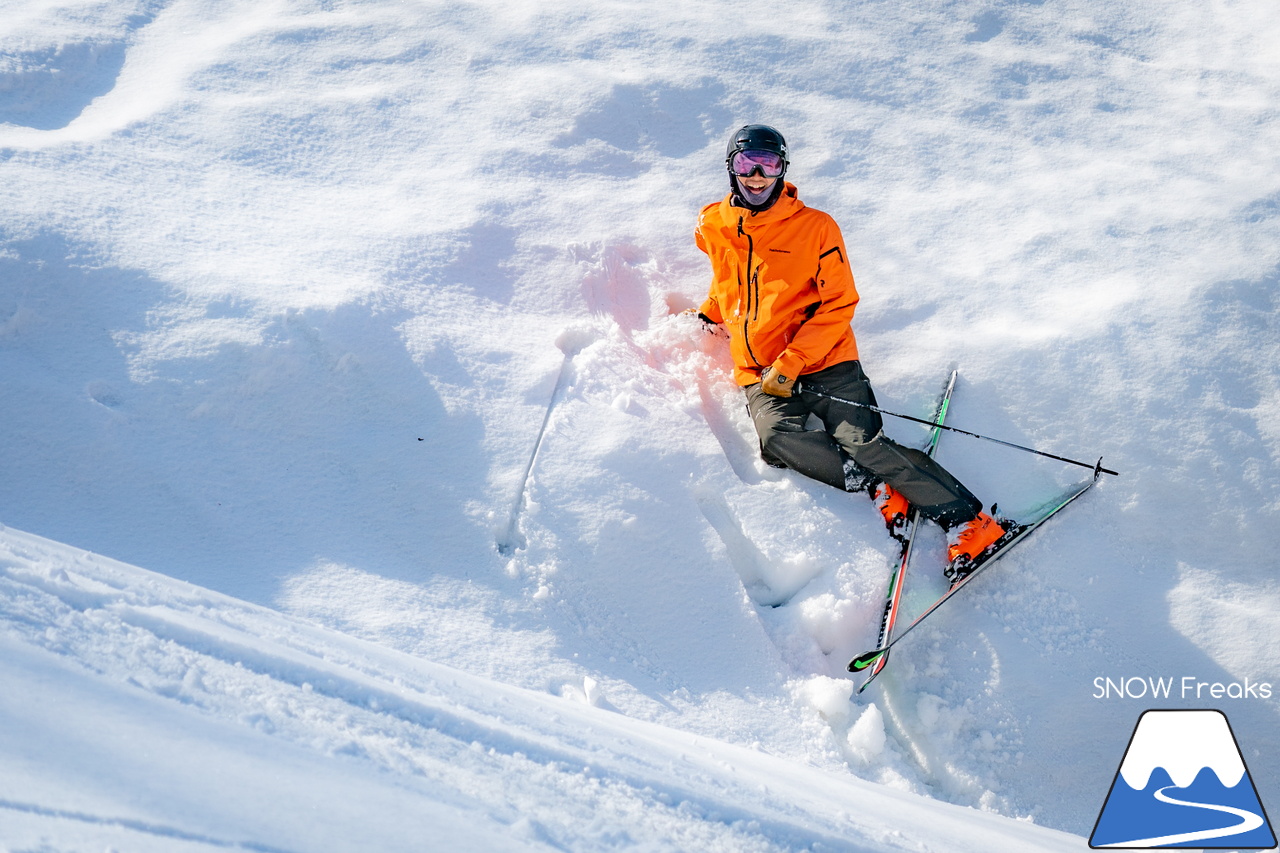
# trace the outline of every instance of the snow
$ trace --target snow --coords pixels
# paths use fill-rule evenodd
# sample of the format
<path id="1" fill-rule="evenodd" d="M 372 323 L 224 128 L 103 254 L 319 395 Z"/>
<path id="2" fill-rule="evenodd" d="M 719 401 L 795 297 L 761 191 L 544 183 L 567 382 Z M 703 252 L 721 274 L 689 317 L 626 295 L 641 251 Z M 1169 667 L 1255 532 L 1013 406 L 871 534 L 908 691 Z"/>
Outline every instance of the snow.
<path id="1" fill-rule="evenodd" d="M 1 850 L 162 850 L 1049 850 L 1082 848 L 1141 710 L 1218 707 L 1228 714 L 1263 803 L 1280 800 L 1276 699 L 1209 687 L 1280 682 L 1275 538 L 1280 514 L 1280 51 L 1280 20 L 1263 0 L 886 3 L 717 3 L 270 2 L 30 0 L 0 4 L 0 482 Z M 899 645 L 884 676 L 858 696 L 843 664 L 873 644 L 892 551 L 870 503 L 762 465 L 721 341 L 676 312 L 701 300 L 708 270 L 690 235 L 698 208 L 724 193 L 723 141 L 744 122 L 770 121 L 788 136 L 799 195 L 841 222 L 862 296 L 854 328 L 882 406 L 925 416 L 950 366 L 960 366 L 952 424 L 1119 470 Z M 1017 516 L 1087 475 L 1083 470 L 948 434 L 938 456 L 985 500 Z M 939 531 L 924 528 L 905 599 L 916 611 L 941 590 Z M 1203 682 L 1191 695 L 1095 698 L 1095 678 Z M 921 442 L 923 428 L 891 421 L 899 441 Z"/>
<path id="2" fill-rule="evenodd" d="M 7 763 L 0 789 L 7 849 L 85 849 L 198 850 L 213 847 L 273 851 L 368 849 L 515 850 L 628 848 L 726 851 L 792 849 L 891 850 L 1069 850 L 1078 838 L 1000 817 L 935 803 L 800 761 L 628 717 L 611 708 L 597 680 L 587 676 L 555 693 L 509 686 L 194 586 L 9 529 L 3 532 L 5 626 L 3 663 L 5 725 L 0 741 Z M 932 825 L 923 832 L 904 832 L 902 826 L 923 810 Z"/>

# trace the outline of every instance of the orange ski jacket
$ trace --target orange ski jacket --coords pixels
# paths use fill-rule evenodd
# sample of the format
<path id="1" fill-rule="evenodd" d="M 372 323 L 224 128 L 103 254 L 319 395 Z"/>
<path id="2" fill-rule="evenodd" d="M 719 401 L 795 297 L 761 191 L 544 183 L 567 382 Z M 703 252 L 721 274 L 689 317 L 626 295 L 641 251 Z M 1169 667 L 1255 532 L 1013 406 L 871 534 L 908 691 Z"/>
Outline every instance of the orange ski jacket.
<path id="1" fill-rule="evenodd" d="M 726 327 L 730 334 L 735 380 L 743 387 L 760 381 L 762 371 L 772 364 L 781 375 L 794 378 L 858 358 L 856 342 L 850 325 L 858 298 L 841 232 L 831 215 L 805 205 L 789 181 L 775 204 L 760 213 L 731 205 L 732 194 L 702 209 L 695 233 L 696 244 L 711 259 L 712 279 L 709 295 L 699 310 L 709 319 Z"/>

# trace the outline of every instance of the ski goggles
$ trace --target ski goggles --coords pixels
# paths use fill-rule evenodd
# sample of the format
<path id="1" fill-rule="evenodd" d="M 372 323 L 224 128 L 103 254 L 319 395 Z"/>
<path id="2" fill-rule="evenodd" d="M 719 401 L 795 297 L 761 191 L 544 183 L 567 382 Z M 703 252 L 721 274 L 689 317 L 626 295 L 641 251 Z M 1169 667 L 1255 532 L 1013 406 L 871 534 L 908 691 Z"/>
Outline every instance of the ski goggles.
<path id="1" fill-rule="evenodd" d="M 779 178 L 785 173 L 786 161 L 781 155 L 774 152 L 761 150 L 742 150 L 734 153 L 731 157 L 729 163 L 730 172 L 735 176 L 747 177 L 753 174 L 758 169 L 765 178 Z"/>

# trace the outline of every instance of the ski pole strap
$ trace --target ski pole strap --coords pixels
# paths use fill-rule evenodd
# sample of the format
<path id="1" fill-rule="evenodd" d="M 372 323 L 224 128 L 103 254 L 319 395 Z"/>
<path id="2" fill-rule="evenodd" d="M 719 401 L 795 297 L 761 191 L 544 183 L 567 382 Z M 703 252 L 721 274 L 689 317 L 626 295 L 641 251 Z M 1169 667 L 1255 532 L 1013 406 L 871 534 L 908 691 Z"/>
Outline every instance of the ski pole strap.
<path id="1" fill-rule="evenodd" d="M 795 385 L 795 393 L 807 393 L 841 403 L 867 409 L 882 414 L 984 440 L 1000 444 L 1008 447 L 1092 470 L 1096 473 L 1103 473 L 1119 477 L 1119 472 L 1101 466 L 1101 458 L 1095 463 L 1087 463 L 1028 447 L 1005 440 L 979 434 L 944 424 L 937 424 L 928 420 L 887 410 L 872 404 L 839 397 L 804 385 L 798 379 Z"/>

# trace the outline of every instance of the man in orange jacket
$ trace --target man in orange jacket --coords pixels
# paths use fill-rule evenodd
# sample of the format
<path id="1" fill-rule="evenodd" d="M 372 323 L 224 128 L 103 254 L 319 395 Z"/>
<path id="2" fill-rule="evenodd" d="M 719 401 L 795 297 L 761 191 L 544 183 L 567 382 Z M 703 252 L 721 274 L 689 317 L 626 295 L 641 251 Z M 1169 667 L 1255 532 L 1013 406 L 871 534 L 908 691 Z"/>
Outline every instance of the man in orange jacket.
<path id="1" fill-rule="evenodd" d="M 785 139 L 776 129 L 765 125 L 747 125 L 733 134 L 726 154 L 731 190 L 721 201 L 702 208 L 695 236 L 698 247 L 709 256 L 713 272 L 709 295 L 698 311 L 705 322 L 724 326 L 729 334 L 735 379 L 744 389 L 764 460 L 775 467 L 786 467 L 846 491 L 869 490 L 892 534 L 904 524 L 910 504 L 949 531 L 949 574 L 956 580 L 965 573 L 965 566 L 1005 532 L 965 486 L 922 451 L 901 446 L 884 436 L 880 413 L 806 392 L 806 388 L 875 406 L 875 397 L 860 364 L 851 322 L 859 298 L 840 229 L 830 215 L 805 205 L 784 175 L 789 161 Z M 808 430 L 805 425 L 811 413 L 822 421 L 825 430 Z"/>

